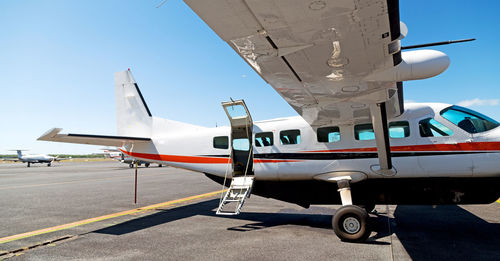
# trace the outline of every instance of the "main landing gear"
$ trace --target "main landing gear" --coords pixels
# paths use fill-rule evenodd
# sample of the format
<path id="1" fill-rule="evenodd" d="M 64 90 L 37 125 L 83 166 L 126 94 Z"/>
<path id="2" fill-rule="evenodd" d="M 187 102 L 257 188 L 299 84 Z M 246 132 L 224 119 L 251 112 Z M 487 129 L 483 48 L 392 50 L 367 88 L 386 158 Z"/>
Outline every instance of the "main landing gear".
<path id="1" fill-rule="evenodd" d="M 335 233 L 342 241 L 353 242 L 360 242 L 366 240 L 370 234 L 370 232 L 368 221 L 368 214 L 366 210 L 358 206 L 352 205 L 351 190 L 349 184 L 349 180 L 340 180 L 337 182 L 343 206 L 337 210 L 332 220 L 333 229 Z"/>

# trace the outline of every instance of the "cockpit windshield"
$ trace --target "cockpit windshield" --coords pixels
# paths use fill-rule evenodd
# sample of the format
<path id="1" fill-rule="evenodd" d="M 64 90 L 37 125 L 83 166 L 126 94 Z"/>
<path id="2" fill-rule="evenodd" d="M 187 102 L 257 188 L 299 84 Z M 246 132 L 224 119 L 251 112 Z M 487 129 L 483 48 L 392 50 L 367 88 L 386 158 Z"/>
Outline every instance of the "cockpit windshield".
<path id="1" fill-rule="evenodd" d="M 441 111 L 440 114 L 441 116 L 459 127 L 464 130 L 470 133 L 479 133 L 487 131 L 500 126 L 500 123 L 484 115 L 466 108 L 459 106 L 454 105 L 447 108 Z"/>

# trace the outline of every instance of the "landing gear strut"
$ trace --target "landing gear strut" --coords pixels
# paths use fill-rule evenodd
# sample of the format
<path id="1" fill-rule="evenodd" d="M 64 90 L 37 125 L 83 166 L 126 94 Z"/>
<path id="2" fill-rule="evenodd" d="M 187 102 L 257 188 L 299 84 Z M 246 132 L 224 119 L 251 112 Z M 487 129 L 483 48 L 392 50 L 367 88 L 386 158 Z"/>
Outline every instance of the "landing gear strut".
<path id="1" fill-rule="evenodd" d="M 335 233 L 342 241 L 353 242 L 360 242 L 366 240 L 370 234 L 370 230 L 368 224 L 368 214 L 366 210 L 360 207 L 353 205 L 352 204 L 351 190 L 349 184 L 350 180 L 340 180 L 337 182 L 343 206 L 337 210 L 332 220 L 333 229 Z"/>

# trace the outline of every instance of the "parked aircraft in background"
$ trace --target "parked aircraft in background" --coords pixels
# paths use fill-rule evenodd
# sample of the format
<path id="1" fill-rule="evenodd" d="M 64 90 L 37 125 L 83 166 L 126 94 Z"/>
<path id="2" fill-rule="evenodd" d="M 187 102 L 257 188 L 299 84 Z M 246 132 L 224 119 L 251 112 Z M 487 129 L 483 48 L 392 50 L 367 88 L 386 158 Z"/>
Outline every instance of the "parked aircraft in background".
<path id="1" fill-rule="evenodd" d="M 338 237 L 346 241 L 362 241 L 369 236 L 368 212 L 377 204 L 484 204 L 493 202 L 500 197 L 500 123 L 486 116 L 463 107 L 437 103 L 403 104 L 403 81 L 431 78 L 446 70 L 450 59 L 442 52 L 431 50 L 401 51 L 422 46 L 401 47 L 401 41 L 407 33 L 407 27 L 399 20 L 399 0 L 323 0 L 319 1 L 287 0 L 250 1 L 246 0 L 184 0 L 190 7 L 296 110 L 300 116 L 253 122 L 248 109 L 242 100 L 222 103 L 231 126 L 209 128 L 153 117 L 130 71 L 115 73 L 117 107 L 117 136 L 77 134 L 61 134 L 59 128 L 50 129 L 38 140 L 115 146 L 125 153 L 136 158 L 201 172 L 216 182 L 231 186 L 220 203 L 217 214 L 239 214 L 244 201 L 251 193 L 298 204 L 307 207 L 312 204 L 342 204 L 332 219 L 333 228 Z"/>
<path id="2" fill-rule="evenodd" d="M 40 163 L 47 163 L 47 166 L 51 166 L 52 162 L 62 160 L 62 159 L 44 154 L 37 154 L 23 155 L 21 152 L 25 150 L 14 150 L 12 151 L 17 151 L 18 158 L 7 158 L 2 160 L 9 161 L 20 161 L 24 163 L 27 163 L 27 167 L 30 167 L 31 164 Z"/>
<path id="3" fill-rule="evenodd" d="M 136 158 L 126 155 L 118 149 L 106 148 L 107 149 L 102 149 L 104 150 L 104 154 L 105 156 L 123 163 L 129 164 L 129 167 L 132 168 L 136 165 L 136 161 L 138 166 L 141 166 L 143 163 L 145 167 L 149 167 L 151 163 L 151 162 L 148 161 L 138 160 Z M 158 164 L 158 167 L 162 167 L 162 164 Z"/>

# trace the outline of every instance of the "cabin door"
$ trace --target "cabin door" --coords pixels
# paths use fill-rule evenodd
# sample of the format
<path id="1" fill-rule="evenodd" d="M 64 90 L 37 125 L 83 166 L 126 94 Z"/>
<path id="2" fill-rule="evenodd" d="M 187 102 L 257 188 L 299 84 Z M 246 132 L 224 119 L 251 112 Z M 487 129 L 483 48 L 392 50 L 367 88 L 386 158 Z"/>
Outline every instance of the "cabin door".
<path id="1" fill-rule="evenodd" d="M 222 105 L 229 119 L 231 127 L 231 136 L 230 141 L 231 147 L 231 159 L 233 171 L 233 177 L 235 177 L 254 174 L 253 163 L 253 154 L 252 133 L 253 123 L 249 112 L 243 100 L 238 100 L 236 101 L 224 102 Z"/>

